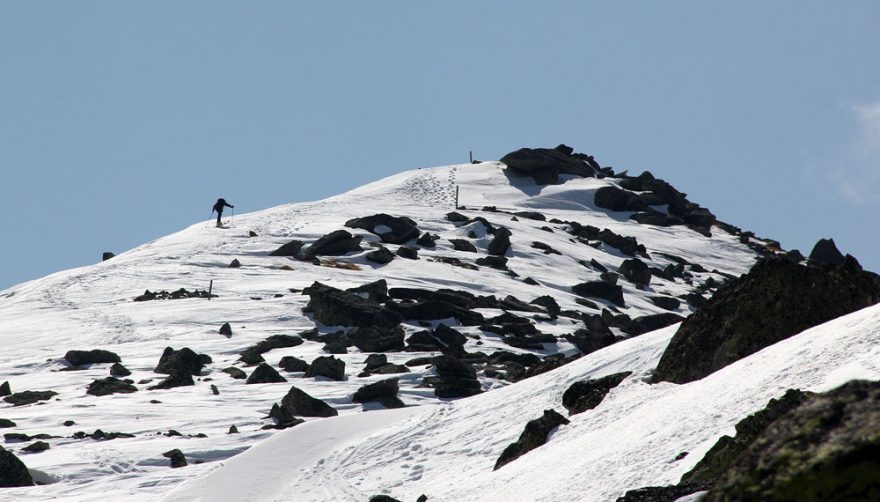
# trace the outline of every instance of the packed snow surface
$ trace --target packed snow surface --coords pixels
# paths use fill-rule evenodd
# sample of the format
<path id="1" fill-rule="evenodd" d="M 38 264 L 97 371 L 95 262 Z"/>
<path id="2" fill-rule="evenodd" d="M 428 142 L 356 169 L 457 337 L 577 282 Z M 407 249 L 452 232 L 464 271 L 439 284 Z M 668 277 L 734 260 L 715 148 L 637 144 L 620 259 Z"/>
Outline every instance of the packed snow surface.
<path id="1" fill-rule="evenodd" d="M 645 291 L 620 278 L 627 304 L 618 310 L 633 317 L 664 312 L 648 299 L 650 295 L 681 297 L 709 278 L 719 281 L 747 272 L 757 256 L 736 237 L 716 228 L 710 238 L 687 228 L 640 225 L 628 219 L 629 213 L 606 212 L 592 205 L 595 190 L 615 180 L 568 177 L 563 184 L 539 187 L 526 178 L 507 178 L 498 162 L 408 171 L 322 201 L 285 205 L 236 217 L 225 229 L 205 221 L 97 264 L 63 272 L 0 291 L 0 382 L 9 381 L 13 391 L 52 390 L 59 394 L 49 401 L 18 407 L 0 402 L 0 416 L 18 424 L 3 433 L 49 434 L 51 449 L 35 455 L 20 450 L 32 441 L 3 443 L 29 467 L 42 486 L 4 490 L 0 496 L 16 500 L 279 500 L 363 500 L 383 492 L 409 502 L 424 492 L 431 500 L 612 500 L 629 488 L 673 482 L 740 419 L 791 387 L 821 391 L 854 377 L 878 378 L 877 308 L 866 309 L 784 341 L 697 382 L 684 385 L 644 383 L 675 330 L 675 326 L 620 342 L 553 371 L 513 384 L 479 375 L 485 394 L 459 400 L 438 400 L 421 379 L 432 370 L 421 365 L 400 376 L 401 398 L 409 407 L 393 411 L 351 402 L 357 388 L 388 376 L 359 377 L 366 355 L 353 348 L 339 357 L 346 362 L 346 381 L 339 382 L 282 372 L 289 382 L 248 385 L 220 371 L 232 365 L 251 373 L 238 359 L 242 350 L 274 334 L 295 334 L 317 326 L 302 310 L 309 299 L 298 292 L 316 281 L 344 289 L 384 278 L 391 287 L 446 288 L 529 301 L 548 293 L 566 310 L 600 312 L 577 303 L 570 286 L 599 278 L 599 272 L 581 263 L 594 259 L 614 271 L 627 256 L 607 244 L 578 242 L 554 218 L 608 229 L 635 238 L 650 251 L 649 265 L 661 268 L 675 262 L 671 254 L 702 266 L 689 284 L 655 278 Z M 439 235 L 436 248 L 419 248 L 419 260 L 396 259 L 387 265 L 372 264 L 363 257 L 380 239 L 368 231 L 347 229 L 364 237 L 365 249 L 321 266 L 268 254 L 294 238 L 307 242 L 343 227 L 344 221 L 381 212 L 413 218 L 421 231 Z M 634 372 L 594 410 L 576 416 L 553 434 L 547 444 L 496 471 L 491 470 L 502 449 L 547 407 L 562 411 L 561 394 L 574 381 L 626 370 Z M 69 372 L 62 358 L 67 350 L 109 349 L 120 355 L 139 391 L 98 397 L 85 394 L 87 384 L 109 375 L 107 363 Z M 438 258 L 455 257 L 467 264 L 484 255 L 490 238 L 481 223 L 453 224 L 444 215 L 453 209 L 456 185 L 465 217 L 481 216 L 512 231 L 508 265 L 517 275 L 483 266 L 475 270 L 445 263 Z M 269 410 L 293 385 L 334 406 L 340 417 L 312 419 L 287 431 L 263 430 Z M 163 390 L 146 390 L 165 376 L 152 372 L 164 348 L 191 348 L 213 358 L 194 386 Z M 454 326 L 469 336 L 467 351 L 526 353 L 479 329 Z M 132 302 L 146 290 L 207 289 L 211 280 L 216 297 Z M 274 367 L 283 356 L 294 355 L 308 361 L 323 354 L 322 344 L 308 341 L 297 347 L 273 350 L 263 355 Z M 558 319 L 532 318 L 540 332 L 561 336 L 584 326 L 582 322 L 562 315 Z M 134 437 L 103 441 L 72 438 L 75 431 L 133 433 Z M 181 449 L 191 465 L 173 470 L 163 452 Z M 535 353 L 576 353 L 574 346 L 562 339 Z M 449 239 L 469 238 L 479 253 L 455 252 Z M 434 353 L 393 353 L 388 362 L 398 363 Z M 516 211 L 539 211 L 548 221 L 511 217 Z M 546 243 L 560 254 L 546 254 L 531 243 Z M 224 322 L 231 323 L 232 337 L 217 334 Z M 686 317 L 692 310 L 684 302 L 678 313 Z M 407 335 L 424 327 L 406 323 Z M 690 452 L 682 461 L 672 461 L 682 451 Z M 338 329 L 317 324 L 322 333 Z M 227 267 L 236 258 L 242 268 Z M 233 424 L 241 433 L 226 434 Z M 499 212 L 479 210 L 494 205 Z"/>

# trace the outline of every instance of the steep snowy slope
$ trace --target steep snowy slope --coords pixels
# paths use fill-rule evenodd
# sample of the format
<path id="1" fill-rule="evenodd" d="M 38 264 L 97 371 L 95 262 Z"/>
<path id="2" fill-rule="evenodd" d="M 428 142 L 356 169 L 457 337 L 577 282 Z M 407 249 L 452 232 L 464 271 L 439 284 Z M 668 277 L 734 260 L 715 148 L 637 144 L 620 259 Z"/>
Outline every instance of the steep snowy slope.
<path id="1" fill-rule="evenodd" d="M 493 392 L 451 403 L 383 412 L 384 430 L 377 430 L 368 417 L 330 419 L 285 431 L 203 477 L 187 483 L 172 492 L 165 501 L 197 500 L 236 501 L 250 493 L 260 500 L 367 500 L 371 494 L 387 493 L 401 500 L 414 500 L 423 493 L 432 501 L 593 501 L 614 500 L 631 488 L 676 483 L 723 433 L 731 433 L 735 423 L 791 388 L 824 392 L 853 379 L 880 380 L 880 349 L 876 330 L 880 322 L 880 306 L 874 306 L 811 329 L 731 365 L 701 380 L 684 385 L 668 384 L 651 385 L 645 382 L 677 325 L 613 345 L 556 370 Z M 550 407 L 561 411 L 562 393 L 575 381 L 622 371 L 634 372 L 594 410 L 570 417 L 571 424 L 560 427 L 546 444 L 494 472 L 492 466 L 504 447 L 515 439 L 524 424 Z M 321 456 L 293 454 L 308 444 L 320 444 Z M 683 459 L 675 460 L 683 452 L 689 453 Z"/>
<path id="2" fill-rule="evenodd" d="M 301 312 L 309 299 L 298 292 L 317 281 L 343 289 L 385 278 L 390 287 L 446 288 L 503 298 L 509 294 L 526 303 L 545 294 L 553 297 L 563 310 L 592 316 L 602 309 L 635 317 L 666 312 L 650 300 L 650 296 L 683 297 L 748 270 L 758 255 L 739 237 L 715 227 L 710 238 L 685 226 L 662 227 L 635 223 L 626 212 L 611 212 L 594 207 L 595 190 L 618 180 L 566 176 L 560 185 L 538 186 L 528 178 L 508 178 L 498 162 L 408 171 L 323 201 L 287 205 L 237 217 L 227 228 L 215 228 L 202 222 L 93 266 L 62 272 L 0 292 L 0 382 L 9 381 L 13 391 L 52 390 L 55 398 L 21 407 L 0 403 L 0 416 L 17 424 L 2 432 L 28 435 L 4 442 L 48 485 L 3 491 L 20 500 L 54 498 L 93 500 L 110 496 L 150 500 L 275 434 L 265 416 L 293 385 L 331 404 L 342 416 L 337 421 L 378 406 L 352 403 L 351 396 L 358 388 L 388 375 L 359 376 L 366 355 L 352 347 L 338 357 L 346 363 L 346 380 L 339 382 L 282 372 L 288 383 L 246 384 L 219 370 L 233 366 L 252 372 L 238 359 L 245 348 L 276 334 L 293 335 L 315 327 L 315 321 Z M 484 398 L 445 405 L 422 380 L 434 371 L 429 364 L 414 365 L 400 377 L 401 399 L 408 405 L 432 405 L 423 409 L 385 412 L 413 428 L 428 415 L 444 433 L 423 452 L 437 463 L 406 461 L 378 475 L 364 471 L 364 485 L 349 488 L 358 495 L 399 485 L 404 495 L 424 491 L 456 499 L 466 485 L 458 474 L 454 484 L 435 475 L 443 460 L 461 461 L 461 469 L 472 468 L 475 479 L 500 480 L 520 468 L 514 463 L 492 475 L 482 472 L 525 421 L 558 398 L 551 384 L 558 374 L 492 391 Z M 310 242 L 343 226 L 348 219 L 382 212 L 414 219 L 421 231 L 439 235 L 435 248 L 420 247 L 418 261 L 399 258 L 383 266 L 364 258 L 379 238 L 368 231 L 347 229 L 365 239 L 362 251 L 322 261 L 324 266 L 268 254 L 293 239 Z M 643 261 L 659 269 L 690 262 L 685 274 L 667 280 L 656 276 L 646 289 L 619 278 L 627 306 L 618 307 L 594 297 L 595 309 L 572 292 L 573 284 L 599 280 L 600 270 L 583 265 L 593 260 L 615 272 L 628 256 L 606 243 L 575 238 L 568 221 L 633 237 L 649 251 Z M 541 355 L 578 352 L 563 336 L 584 327 L 583 317 L 516 312 L 557 341 L 532 350 L 512 347 L 497 333 L 453 325 L 468 336 L 466 350 L 488 354 L 498 350 Z M 563 369 L 563 375 L 602 373 L 602 364 L 621 366 L 627 360 L 642 374 L 651 367 L 672 331 L 667 330 L 610 347 Z M 132 374 L 138 392 L 97 397 L 85 393 L 90 382 L 108 376 L 108 363 L 72 370 L 62 359 L 68 350 L 97 348 L 115 351 Z M 165 376 L 153 372 L 164 348 L 190 348 L 213 359 L 193 386 L 148 391 Z M 512 232 L 506 271 L 474 264 L 474 259 L 485 256 L 490 237 L 481 222 L 452 223 L 445 214 L 453 210 L 456 185 L 465 218 L 481 217 Z M 488 445 L 470 446 L 467 433 L 483 437 L 484 414 L 501 401 L 527 398 L 535 403 L 504 412 L 509 426 L 501 436 L 485 433 Z M 145 290 L 207 289 L 211 280 L 216 297 L 133 302 Z M 274 367 L 283 356 L 293 355 L 309 361 L 324 354 L 321 343 L 307 341 L 299 346 L 273 350 L 263 355 Z M 182 449 L 191 466 L 171 470 L 163 451 Z M 96 430 L 133 434 L 108 441 L 73 437 L 78 430 L 91 434 Z M 30 454 L 20 451 L 39 434 L 48 435 L 49 450 Z M 505 387 L 509 382 L 479 372 L 483 391 Z M 398 363 L 437 353 L 387 353 L 389 362 Z M 455 251 L 449 238 L 470 240 L 478 249 L 476 253 Z M 330 419 L 310 419 L 302 431 L 330 427 Z M 511 216 L 520 211 L 539 212 L 547 221 Z M 409 321 L 403 324 L 408 335 L 425 327 Z M 713 425 L 725 427 L 739 416 L 719 418 Z M 683 300 L 676 311 L 685 317 L 692 309 Z M 225 321 L 233 328 L 229 337 L 217 333 Z M 496 309 L 476 309 L 487 318 L 502 313 Z M 700 444 L 719 430 L 707 425 Z M 462 429 L 454 444 L 448 435 L 456 426 Z M 764 395 L 756 395 L 747 402 L 757 407 Z M 240 260 L 241 268 L 227 267 L 234 258 Z M 425 483 L 413 485 L 406 481 L 421 477 Z M 337 330 L 318 324 L 322 334 Z M 233 424 L 241 433 L 226 434 Z"/>

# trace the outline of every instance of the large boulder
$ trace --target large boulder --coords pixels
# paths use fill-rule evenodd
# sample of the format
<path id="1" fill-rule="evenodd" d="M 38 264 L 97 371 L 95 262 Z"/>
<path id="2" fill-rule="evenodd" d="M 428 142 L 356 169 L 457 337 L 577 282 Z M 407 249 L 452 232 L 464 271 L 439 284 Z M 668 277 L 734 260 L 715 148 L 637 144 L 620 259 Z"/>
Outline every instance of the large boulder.
<path id="1" fill-rule="evenodd" d="M 357 348 L 363 352 L 392 352 L 404 350 L 404 339 L 405 333 L 403 328 L 400 325 L 393 327 L 371 326 L 355 327 L 347 333 L 347 337 Z"/>
<path id="2" fill-rule="evenodd" d="M 305 311 L 312 313 L 322 324 L 330 326 L 338 325 L 347 326 L 373 326 L 392 327 L 398 325 L 403 319 L 400 315 L 384 307 L 377 302 L 362 297 L 357 293 L 345 291 L 316 282 L 304 289 L 302 293 L 311 297 Z"/>
<path id="3" fill-rule="evenodd" d="M 305 377 L 315 377 L 320 376 L 332 379 L 338 381 L 343 381 L 345 378 L 345 362 L 331 355 L 319 357 L 312 361 L 305 373 Z"/>
<path id="4" fill-rule="evenodd" d="M 275 383 L 280 383 L 288 381 L 282 376 L 271 366 L 265 363 L 260 363 L 254 370 L 250 376 L 246 379 L 246 384 Z"/>
<path id="5" fill-rule="evenodd" d="M 880 491 L 880 455 L 880 438 L 877 433 L 880 427 L 880 382 L 852 381 L 825 394 L 816 395 L 772 423 L 719 479 L 704 499 L 708 502 L 727 501 L 775 501 L 790 500 L 831 501 L 876 500 Z"/>
<path id="6" fill-rule="evenodd" d="M 523 431 L 516 442 L 512 443 L 506 447 L 496 462 L 493 470 L 496 470 L 526 453 L 546 443 L 547 438 L 550 433 L 560 425 L 564 425 L 570 423 L 567 419 L 552 409 L 544 410 L 544 412 L 542 416 L 527 423 Z"/>
<path id="7" fill-rule="evenodd" d="M 276 256 L 295 257 L 299 256 L 304 244 L 301 240 L 293 240 L 276 249 L 270 253 L 270 256 Z"/>
<path id="8" fill-rule="evenodd" d="M 418 302 L 393 304 L 388 306 L 403 319 L 410 320 L 420 320 L 424 321 L 454 318 L 463 325 L 470 326 L 480 325 L 483 321 L 482 314 L 467 309 L 455 304 L 445 301 L 430 300 Z"/>
<path id="9" fill-rule="evenodd" d="M 540 148 L 533 149 L 525 148 L 509 153 L 501 158 L 501 162 L 507 165 L 509 171 L 516 176 L 531 176 L 538 185 L 558 184 L 560 174 L 571 174 L 586 177 L 591 177 L 595 175 L 595 170 L 590 164 L 572 155 L 572 149 L 564 145 L 560 145 L 554 149 Z"/>
<path id="10" fill-rule="evenodd" d="M 839 265 L 843 263 L 845 258 L 843 254 L 839 251 L 833 239 L 820 239 L 814 246 L 809 256 L 810 263 L 822 264 Z"/>
<path id="11" fill-rule="evenodd" d="M 97 349 L 91 350 L 71 350 L 66 353 L 64 357 L 72 366 L 79 366 L 91 364 L 106 363 L 117 363 L 121 362 L 120 356 L 110 351 Z"/>
<path id="12" fill-rule="evenodd" d="M 598 406 L 609 392 L 623 381 L 632 372 L 621 372 L 596 379 L 574 382 L 564 393 L 562 397 L 563 406 L 569 411 L 569 415 L 572 415 L 593 409 Z"/>
<path id="13" fill-rule="evenodd" d="M 715 444 L 692 469 L 683 475 L 680 482 L 686 484 L 712 486 L 742 453 L 746 451 L 769 426 L 779 418 L 802 404 L 809 398 L 810 394 L 794 389 L 789 389 L 780 399 L 770 399 L 765 408 L 748 416 L 737 423 L 735 427 L 736 433 L 734 437 L 726 435 L 720 437 Z"/>
<path id="14" fill-rule="evenodd" d="M 652 378 L 654 382 L 665 381 L 685 383 L 699 379 L 740 359 L 812 327 L 874 304 L 880 301 L 880 283 L 875 275 L 848 267 L 844 264 L 838 267 L 809 267 L 793 263 L 784 258 L 771 257 L 759 261 L 748 274 L 728 282 L 718 290 L 705 306 L 683 322 L 662 356 Z"/>
<path id="15" fill-rule="evenodd" d="M 378 402 L 387 408 L 399 408 L 404 407 L 404 403 L 399 399 L 398 395 L 399 389 L 398 378 L 390 378 L 366 385 L 358 389 L 352 398 L 353 402 L 359 403 Z"/>
<path id="16" fill-rule="evenodd" d="M 346 230 L 338 230 L 323 236 L 307 247 L 302 249 L 297 257 L 304 260 L 309 260 L 318 256 L 340 256 L 351 252 L 361 251 L 360 244 L 362 240 L 362 236 L 354 236 Z"/>
<path id="17" fill-rule="evenodd" d="M 101 379 L 94 380 L 91 384 L 88 385 L 87 394 L 98 396 L 108 395 L 118 393 L 132 393 L 138 390 L 130 381 L 121 380 L 111 376 Z"/>
<path id="18" fill-rule="evenodd" d="M 382 242 L 392 244 L 403 244 L 411 240 L 419 237 L 419 230 L 416 223 L 412 219 L 405 217 L 397 217 L 382 213 L 371 216 L 351 219 L 346 222 L 345 226 L 351 228 L 359 228 L 375 234 L 379 236 Z"/>
<path id="19" fill-rule="evenodd" d="M 646 263 L 637 258 L 631 258 L 623 261 L 619 268 L 619 272 L 630 282 L 640 287 L 646 287 L 651 283 L 652 272 Z"/>
<path id="20" fill-rule="evenodd" d="M 583 297 L 596 298 L 603 299 L 621 307 L 625 306 L 625 303 L 621 286 L 614 284 L 610 284 L 604 281 L 590 281 L 572 286 L 572 291 L 576 294 Z"/>
<path id="21" fill-rule="evenodd" d="M 155 373 L 166 374 L 172 374 L 176 373 L 188 375 L 199 375 L 205 364 L 205 360 L 204 355 L 199 355 L 192 350 L 186 347 L 179 350 L 175 350 L 170 347 L 166 347 L 154 371 Z"/>
<path id="22" fill-rule="evenodd" d="M 273 335 L 260 342 L 245 349 L 240 356 L 240 360 L 249 365 L 253 365 L 258 364 L 264 361 L 262 354 L 278 348 L 284 348 L 295 347 L 303 343 L 302 337 L 294 335 Z"/>
<path id="23" fill-rule="evenodd" d="M 288 393 L 282 398 L 281 408 L 292 416 L 318 417 L 323 417 L 338 416 L 338 411 L 325 402 L 310 395 L 294 386 L 292 386 Z"/>
<path id="24" fill-rule="evenodd" d="M 13 393 L 3 398 L 4 401 L 13 405 L 14 406 L 22 406 L 35 403 L 39 401 L 46 401 L 57 395 L 57 393 L 53 391 L 23 391 L 21 392 Z"/>
<path id="25" fill-rule="evenodd" d="M 24 463 L 19 460 L 13 453 L 0 446 L 0 488 L 5 488 L 29 486 L 33 486 L 34 482 L 30 473 Z"/>
<path id="26" fill-rule="evenodd" d="M 647 205 L 640 198 L 637 194 L 627 191 L 615 186 L 607 186 L 599 188 L 595 193 L 594 200 L 595 206 L 613 211 L 642 211 L 646 209 Z"/>
<path id="27" fill-rule="evenodd" d="M 481 386 L 476 376 L 476 372 L 471 365 L 452 356 L 443 355 L 435 357 L 431 360 L 437 376 L 433 378 L 427 376 L 424 381 L 435 388 L 435 395 L 440 398 L 455 398 L 471 396 L 482 392 Z"/>

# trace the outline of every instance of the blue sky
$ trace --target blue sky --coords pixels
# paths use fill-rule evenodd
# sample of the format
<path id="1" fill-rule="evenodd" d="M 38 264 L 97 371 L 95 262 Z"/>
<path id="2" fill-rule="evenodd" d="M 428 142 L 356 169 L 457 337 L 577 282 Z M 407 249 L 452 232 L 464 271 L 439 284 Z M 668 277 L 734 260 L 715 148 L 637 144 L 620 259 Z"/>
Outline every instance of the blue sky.
<path id="1" fill-rule="evenodd" d="M 516 2 L 234 2 L 213 0 L 180 2 L 2 2 L 0 12 L 0 289 L 59 270 L 100 261 L 101 251 L 120 252 L 208 218 L 213 201 L 222 195 L 235 205 L 237 213 L 329 196 L 403 170 L 466 161 L 470 149 L 479 159 L 497 159 L 516 148 L 567 144 L 618 170 L 651 171 L 731 223 L 807 252 L 819 237 L 830 237 L 870 269 L 880 271 L 880 233 L 873 224 L 880 205 L 880 2 Z"/>

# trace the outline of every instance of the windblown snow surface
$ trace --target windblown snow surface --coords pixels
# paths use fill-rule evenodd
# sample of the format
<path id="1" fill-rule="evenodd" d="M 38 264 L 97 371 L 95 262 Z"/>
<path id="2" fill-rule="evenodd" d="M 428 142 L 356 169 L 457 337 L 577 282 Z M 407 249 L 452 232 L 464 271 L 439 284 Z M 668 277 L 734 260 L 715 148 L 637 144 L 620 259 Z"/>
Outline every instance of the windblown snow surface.
<path id="1" fill-rule="evenodd" d="M 357 388 L 388 376 L 359 377 L 365 356 L 353 348 L 340 357 L 346 362 L 346 381 L 338 382 L 286 372 L 287 383 L 248 385 L 219 371 L 238 362 L 241 350 L 275 334 L 295 334 L 317 325 L 300 311 L 309 299 L 296 292 L 316 281 L 344 289 L 384 278 L 391 287 L 449 288 L 528 301 L 549 293 L 565 309 L 599 313 L 576 303 L 570 286 L 598 278 L 599 273 L 578 263 L 595 259 L 614 270 L 627 257 L 605 245 L 594 247 L 572 240 L 561 224 L 525 219 L 512 220 L 509 212 L 532 211 L 633 236 L 648 248 L 653 267 L 674 263 L 661 253 L 681 256 L 709 272 L 693 272 L 694 284 L 747 272 L 757 256 L 736 237 L 716 228 L 710 238 L 686 228 L 641 225 L 627 219 L 629 213 L 610 213 L 593 206 L 593 193 L 614 179 L 566 178 L 564 184 L 540 187 L 525 179 L 508 179 L 497 162 L 408 171 L 323 201 L 287 205 L 235 217 L 228 228 L 219 229 L 202 222 L 93 266 L 66 271 L 0 291 L 0 382 L 9 380 L 13 391 L 52 390 L 59 394 L 52 400 L 17 408 L 0 402 L 0 416 L 18 424 L 3 433 L 50 434 L 51 449 L 34 455 L 20 451 L 29 442 L 4 442 L 30 469 L 42 486 L 4 489 L 0 496 L 12 500 L 241 500 L 364 501 L 381 492 L 409 502 L 424 494 L 432 501 L 493 500 L 605 501 L 642 486 L 672 483 L 697 462 L 720 435 L 732 433 L 734 423 L 791 387 L 823 391 L 853 378 L 880 378 L 879 309 L 872 307 L 799 334 L 698 381 L 683 385 L 645 383 L 677 326 L 625 340 L 550 372 L 512 384 L 479 375 L 485 393 L 467 399 L 443 400 L 421 384 L 430 367 L 417 367 L 400 376 L 401 398 L 409 407 L 391 411 L 351 402 Z M 413 218 L 422 230 L 440 235 L 436 249 L 420 248 L 417 262 L 400 258 L 382 266 L 365 261 L 366 250 L 336 259 L 357 269 L 320 266 L 268 254 L 293 239 L 310 241 L 342 227 L 345 220 L 381 212 Z M 575 416 L 539 448 L 493 472 L 493 465 L 505 446 L 516 439 L 526 423 L 550 407 L 562 412 L 561 395 L 572 382 L 621 371 L 634 372 L 595 409 Z M 443 216 L 453 209 L 456 184 L 466 217 L 481 216 L 512 231 L 508 266 L 518 277 L 487 267 L 471 270 L 435 260 L 452 255 L 468 263 L 483 255 L 489 239 L 478 225 L 455 226 Z M 108 375 L 108 364 L 70 372 L 61 360 L 67 350 L 96 348 L 117 352 L 137 383 L 138 392 L 98 397 L 85 394 L 88 383 Z M 313 419 L 285 431 L 263 430 L 269 409 L 285 395 L 292 384 L 336 407 L 340 417 Z M 152 371 L 166 346 L 189 347 L 214 359 L 194 386 L 164 390 L 146 390 L 163 378 Z M 694 286 L 655 277 L 645 292 L 621 279 L 630 317 L 662 312 L 647 295 L 683 296 Z M 144 290 L 206 289 L 212 279 L 217 298 L 132 302 Z M 478 329 L 455 327 L 470 336 L 466 350 L 526 352 Z M 310 361 L 323 353 L 321 343 L 310 342 L 263 354 L 273 367 L 286 354 Z M 534 321 L 540 332 L 563 336 L 583 326 L 581 322 L 562 316 Z M 98 430 L 135 434 L 110 441 L 71 438 L 73 432 Z M 449 238 L 464 238 L 475 230 L 478 254 L 453 251 Z M 161 453 L 177 448 L 184 452 L 191 465 L 173 470 Z M 577 353 L 577 349 L 561 339 L 540 353 Z M 431 353 L 388 353 L 389 362 L 399 363 Z M 380 240 L 370 232 L 348 229 L 369 244 Z M 562 254 L 545 254 L 530 243 L 547 243 Z M 217 334 L 224 321 L 232 324 L 232 337 Z M 484 206 L 497 206 L 499 213 L 477 210 Z M 408 322 L 407 333 L 425 328 Z M 234 257 L 243 267 L 227 268 Z M 241 433 L 226 434 L 233 424 Z M 691 312 L 684 302 L 680 315 Z"/>

